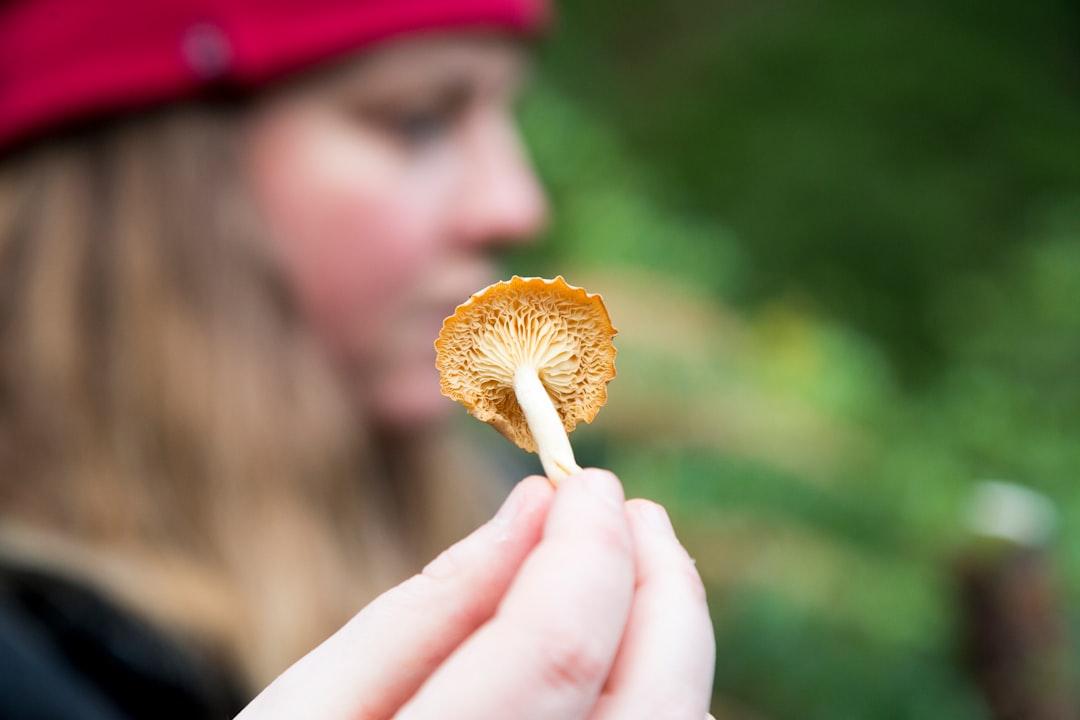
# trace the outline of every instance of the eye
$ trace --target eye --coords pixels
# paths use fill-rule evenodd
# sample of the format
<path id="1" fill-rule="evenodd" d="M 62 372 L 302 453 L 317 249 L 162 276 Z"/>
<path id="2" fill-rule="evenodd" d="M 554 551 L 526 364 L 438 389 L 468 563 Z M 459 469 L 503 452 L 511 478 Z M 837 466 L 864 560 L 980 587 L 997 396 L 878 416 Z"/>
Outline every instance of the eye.
<path id="1" fill-rule="evenodd" d="M 413 97 L 400 97 L 361 107 L 362 115 L 395 140 L 408 149 L 422 149 L 443 140 L 453 132 L 468 111 L 471 95 L 467 84 L 455 83 L 448 86 L 424 92 L 412 93 Z"/>
<path id="2" fill-rule="evenodd" d="M 456 113 L 446 108 L 430 108 L 403 111 L 392 114 L 387 120 L 388 129 L 407 145 L 414 146 L 427 145 L 438 141 L 448 134 L 453 128 L 456 118 Z"/>

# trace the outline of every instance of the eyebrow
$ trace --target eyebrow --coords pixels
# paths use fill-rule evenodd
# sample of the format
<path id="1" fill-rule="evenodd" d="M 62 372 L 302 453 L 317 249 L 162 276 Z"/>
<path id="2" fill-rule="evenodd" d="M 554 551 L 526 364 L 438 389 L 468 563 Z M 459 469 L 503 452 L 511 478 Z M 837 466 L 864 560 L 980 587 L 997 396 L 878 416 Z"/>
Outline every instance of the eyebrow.
<path id="1" fill-rule="evenodd" d="M 378 63 L 366 64 L 362 71 L 344 80 L 341 89 L 357 98 L 371 98 L 372 103 L 402 101 L 415 94 L 460 95 L 468 96 L 504 93 L 512 97 L 518 94 L 527 74 L 527 64 L 522 56 L 514 56 L 509 62 L 500 62 L 497 70 L 493 71 L 489 65 L 475 58 L 462 59 L 451 55 L 441 63 L 435 55 L 420 63 L 379 67 Z"/>
<path id="2" fill-rule="evenodd" d="M 420 91 L 417 97 L 410 96 L 416 91 L 405 91 L 358 98 L 354 101 L 357 111 L 377 121 L 395 121 L 401 113 L 416 112 L 426 112 L 455 114 L 466 108 L 476 95 L 474 84 L 463 80 L 457 81 L 450 80 L 433 90 Z"/>
<path id="3" fill-rule="evenodd" d="M 361 105 L 407 104 L 422 100 L 420 104 L 429 105 L 455 104 L 465 102 L 479 93 L 475 79 L 463 74 L 425 80 L 383 89 L 358 88 L 355 95 Z"/>

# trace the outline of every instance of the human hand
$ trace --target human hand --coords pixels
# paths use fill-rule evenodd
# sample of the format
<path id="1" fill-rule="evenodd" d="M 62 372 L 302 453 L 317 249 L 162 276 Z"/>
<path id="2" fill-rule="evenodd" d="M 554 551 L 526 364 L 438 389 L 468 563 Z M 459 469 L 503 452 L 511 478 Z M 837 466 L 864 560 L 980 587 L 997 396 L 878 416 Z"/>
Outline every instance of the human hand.
<path id="1" fill-rule="evenodd" d="M 563 481 L 555 492 L 544 478 L 532 477 L 519 483 L 495 518 L 436 558 L 423 572 L 375 599 L 339 631 L 280 676 L 241 713 L 239 720 L 300 717 L 419 720 L 519 718 L 526 720 L 701 720 L 706 714 L 712 679 L 714 644 L 702 583 L 661 507 L 645 500 L 624 501 L 620 484 L 610 472 L 589 470 Z"/>

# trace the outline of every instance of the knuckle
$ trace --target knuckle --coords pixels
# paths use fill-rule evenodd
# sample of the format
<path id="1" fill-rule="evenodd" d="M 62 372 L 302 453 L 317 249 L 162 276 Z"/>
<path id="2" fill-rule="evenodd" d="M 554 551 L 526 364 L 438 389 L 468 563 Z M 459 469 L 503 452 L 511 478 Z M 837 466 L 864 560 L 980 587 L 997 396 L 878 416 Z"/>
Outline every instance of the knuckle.
<path id="1" fill-rule="evenodd" d="M 578 690 L 591 689 L 598 686 L 606 679 L 611 660 L 601 649 L 579 637 L 560 636 L 556 634 L 551 636 L 545 641 L 541 655 L 541 680 L 546 687 L 558 690 Z"/>

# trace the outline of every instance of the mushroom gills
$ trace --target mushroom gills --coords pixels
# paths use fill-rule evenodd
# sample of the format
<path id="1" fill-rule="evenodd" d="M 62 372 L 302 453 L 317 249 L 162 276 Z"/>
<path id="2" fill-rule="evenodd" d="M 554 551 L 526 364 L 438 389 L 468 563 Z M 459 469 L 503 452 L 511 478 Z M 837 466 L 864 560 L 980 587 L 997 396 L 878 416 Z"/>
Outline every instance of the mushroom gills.
<path id="1" fill-rule="evenodd" d="M 512 280 L 498 282 L 476 293 L 445 320 L 435 345 L 442 394 L 463 404 L 474 417 L 488 423 L 521 448 L 538 454 L 545 472 L 553 483 L 580 471 L 567 436 L 580 422 L 591 422 L 607 398 L 607 384 L 615 375 L 613 337 L 616 333 L 600 297 L 566 283 L 561 276 L 551 280 L 513 276 Z"/>

